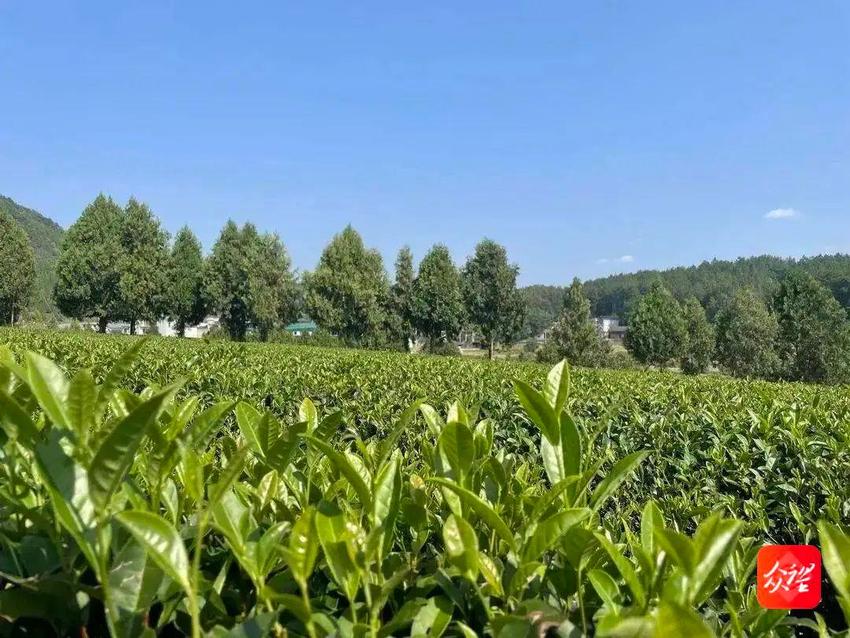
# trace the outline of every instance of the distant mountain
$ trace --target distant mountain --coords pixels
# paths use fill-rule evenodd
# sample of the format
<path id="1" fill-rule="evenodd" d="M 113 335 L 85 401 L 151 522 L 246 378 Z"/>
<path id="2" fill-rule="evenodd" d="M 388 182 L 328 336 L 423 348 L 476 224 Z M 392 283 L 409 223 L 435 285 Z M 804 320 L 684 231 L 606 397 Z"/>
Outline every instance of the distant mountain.
<path id="1" fill-rule="evenodd" d="M 635 301 L 648 290 L 654 280 L 661 280 L 680 301 L 694 295 L 705 307 L 709 317 L 713 318 L 722 305 L 739 287 L 752 287 L 767 300 L 775 293 L 781 280 L 790 270 L 799 269 L 808 272 L 828 288 L 844 307 L 850 309 L 850 255 L 837 254 L 793 259 L 765 255 L 738 259 L 734 261 L 714 260 L 704 262 L 696 266 L 680 267 L 664 270 L 648 270 L 596 279 L 584 282 L 585 291 L 591 302 L 592 311 L 595 316 L 615 316 L 626 319 Z M 529 305 L 523 336 L 537 334 L 553 322 L 559 311 L 565 288 L 554 286 L 530 286 L 522 289 Z"/>
<path id="2" fill-rule="evenodd" d="M 36 289 L 30 311 L 38 311 L 55 316 L 59 314 L 52 300 L 52 292 L 56 279 L 55 268 L 64 231 L 57 223 L 34 210 L 22 206 L 10 198 L 0 195 L 0 210 L 8 214 L 19 223 L 27 234 L 33 247 L 36 263 Z"/>

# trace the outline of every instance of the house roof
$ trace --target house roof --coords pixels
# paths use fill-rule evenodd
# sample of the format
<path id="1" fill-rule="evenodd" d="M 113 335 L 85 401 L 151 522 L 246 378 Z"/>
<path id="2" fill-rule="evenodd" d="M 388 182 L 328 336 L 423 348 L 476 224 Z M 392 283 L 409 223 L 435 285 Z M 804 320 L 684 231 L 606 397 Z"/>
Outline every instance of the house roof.
<path id="1" fill-rule="evenodd" d="M 312 321 L 304 321 L 302 322 L 297 322 L 289 324 L 285 326 L 285 330 L 292 332 L 297 331 L 316 331 L 317 327 L 316 323 Z"/>

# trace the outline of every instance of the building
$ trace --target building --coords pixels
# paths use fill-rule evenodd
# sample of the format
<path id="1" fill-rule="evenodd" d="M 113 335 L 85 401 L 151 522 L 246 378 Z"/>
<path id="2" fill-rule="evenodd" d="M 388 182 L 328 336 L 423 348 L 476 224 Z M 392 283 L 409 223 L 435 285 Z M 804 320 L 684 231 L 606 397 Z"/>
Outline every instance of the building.
<path id="1" fill-rule="evenodd" d="M 218 316 L 210 315 L 197 325 L 191 326 L 186 326 L 184 332 L 186 338 L 202 338 L 212 330 L 220 325 L 220 319 Z M 157 333 L 162 336 L 177 336 L 177 331 L 174 322 L 165 319 L 161 319 L 156 323 Z"/>
<path id="2" fill-rule="evenodd" d="M 291 323 L 285 326 L 284 330 L 292 335 L 292 336 L 297 337 L 313 336 L 318 329 L 317 324 L 311 320 L 302 320 L 302 321 Z"/>
<path id="3" fill-rule="evenodd" d="M 610 316 L 593 318 L 593 321 L 601 337 L 615 343 L 622 344 L 628 330 L 627 326 L 621 325 L 619 318 Z"/>

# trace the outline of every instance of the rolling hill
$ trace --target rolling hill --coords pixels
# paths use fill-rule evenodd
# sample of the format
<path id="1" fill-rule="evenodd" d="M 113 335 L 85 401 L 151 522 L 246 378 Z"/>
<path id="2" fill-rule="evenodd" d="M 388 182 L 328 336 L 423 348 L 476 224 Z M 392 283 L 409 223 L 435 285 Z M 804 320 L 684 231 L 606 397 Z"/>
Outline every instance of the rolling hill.
<path id="1" fill-rule="evenodd" d="M 646 270 L 633 273 L 614 275 L 584 282 L 585 292 L 590 300 L 593 316 L 615 316 L 625 319 L 637 299 L 648 290 L 653 281 L 660 279 L 679 300 L 692 296 L 698 297 L 711 319 L 737 288 L 752 287 L 767 300 L 775 293 L 781 280 L 790 270 L 800 269 L 809 273 L 826 286 L 846 309 L 850 307 L 850 255 L 836 254 L 794 259 L 766 255 L 742 258 L 733 261 L 721 260 L 706 261 L 696 266 L 678 267 L 665 270 Z M 528 311 L 523 336 L 538 334 L 552 323 L 559 312 L 565 287 L 532 285 L 522 289 L 528 304 Z"/>
<path id="2" fill-rule="evenodd" d="M 55 267 L 64 231 L 57 223 L 34 210 L 22 206 L 7 196 L 0 195 L 0 211 L 7 213 L 20 224 L 28 236 L 32 245 L 36 262 L 36 289 L 29 313 L 38 312 L 53 316 L 58 316 L 58 312 L 52 300 L 52 292 L 55 281 Z"/>

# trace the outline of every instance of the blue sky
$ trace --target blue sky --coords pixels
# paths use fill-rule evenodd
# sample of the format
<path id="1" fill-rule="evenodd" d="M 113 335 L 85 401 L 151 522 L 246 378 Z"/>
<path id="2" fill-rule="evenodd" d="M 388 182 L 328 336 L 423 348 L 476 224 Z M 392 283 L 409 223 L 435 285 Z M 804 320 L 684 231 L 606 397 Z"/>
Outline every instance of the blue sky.
<path id="1" fill-rule="evenodd" d="M 68 226 L 100 190 L 124 201 L 132 194 L 148 203 L 172 232 L 189 223 L 208 249 L 228 217 L 279 233 L 300 270 L 312 268 L 328 239 L 350 221 L 383 254 L 389 270 L 397 250 L 407 242 L 419 259 L 433 242 L 445 242 L 460 263 L 483 235 L 504 243 L 521 269 L 522 283 L 559 283 L 617 272 L 764 253 L 797 255 L 850 250 L 850 5 L 839 2 L 465 2 L 405 3 L 295 2 L 39 3 L 3 0 L 0 9 L 0 191 Z"/>

